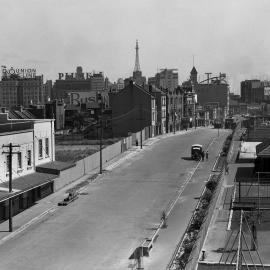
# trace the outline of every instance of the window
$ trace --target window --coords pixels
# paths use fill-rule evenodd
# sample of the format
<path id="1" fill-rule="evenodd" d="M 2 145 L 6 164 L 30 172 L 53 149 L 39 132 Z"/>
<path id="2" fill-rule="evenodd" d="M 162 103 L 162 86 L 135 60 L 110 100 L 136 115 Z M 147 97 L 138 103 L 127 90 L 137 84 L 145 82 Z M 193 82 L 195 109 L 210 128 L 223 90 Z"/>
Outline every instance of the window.
<path id="1" fill-rule="evenodd" d="M 152 112 L 152 121 L 155 121 L 155 112 Z"/>
<path id="2" fill-rule="evenodd" d="M 43 156 L 43 150 L 42 139 L 40 139 L 38 140 L 39 146 L 38 150 L 39 148 L 39 158 L 42 158 Z"/>
<path id="3" fill-rule="evenodd" d="M 45 147 L 46 157 L 50 156 L 49 155 L 49 138 L 46 138 L 45 141 Z"/>
<path id="4" fill-rule="evenodd" d="M 152 102 L 152 109 L 155 109 L 155 100 L 150 101 Z"/>
<path id="5" fill-rule="evenodd" d="M 162 105 L 165 106 L 166 106 L 166 98 L 164 97 L 162 97 Z"/>
<path id="6" fill-rule="evenodd" d="M 28 150 L 27 153 L 27 166 L 30 167 L 32 166 L 32 157 L 31 150 Z"/>
<path id="7" fill-rule="evenodd" d="M 20 151 L 17 155 L 18 164 L 17 165 L 18 169 L 21 169 L 22 167 L 22 155 Z"/>
<path id="8" fill-rule="evenodd" d="M 162 110 L 162 118 L 165 118 L 166 116 L 166 110 Z"/>

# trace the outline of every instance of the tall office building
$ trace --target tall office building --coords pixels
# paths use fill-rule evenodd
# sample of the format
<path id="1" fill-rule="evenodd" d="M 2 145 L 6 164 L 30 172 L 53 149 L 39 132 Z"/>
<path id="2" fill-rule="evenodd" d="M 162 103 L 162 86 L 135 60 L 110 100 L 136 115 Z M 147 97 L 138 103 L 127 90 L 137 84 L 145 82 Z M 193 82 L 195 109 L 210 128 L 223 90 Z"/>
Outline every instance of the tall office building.
<path id="1" fill-rule="evenodd" d="M 178 84 L 178 74 L 177 69 L 162 69 L 154 76 L 156 77 L 152 77 L 148 78 L 148 84 L 150 84 L 154 85 L 159 88 L 166 89 L 169 91 L 173 91 L 177 88 Z"/>
<path id="2" fill-rule="evenodd" d="M 43 95 L 44 99 L 42 102 L 42 103 L 46 103 L 47 101 L 51 100 L 52 96 L 52 80 L 47 80 L 43 85 L 43 92 L 42 97 Z"/>
<path id="3" fill-rule="evenodd" d="M 43 86 L 43 76 L 37 76 L 34 78 L 22 78 L 18 76 L 9 77 L 3 78 L 0 82 L 0 106 L 2 106 L 10 109 L 16 106 L 21 106 L 26 107 L 32 104 L 40 104 L 44 101 Z"/>
<path id="4" fill-rule="evenodd" d="M 243 102 L 251 104 L 252 103 L 259 103 L 263 101 L 264 99 L 264 87 L 263 83 L 259 80 L 246 80 L 241 82 L 241 99 Z"/>
<path id="5" fill-rule="evenodd" d="M 96 73 L 84 73 L 82 67 L 77 67 L 75 75 L 72 73 L 64 73 L 59 73 L 59 79 L 55 81 L 53 88 L 53 94 L 54 98 L 67 98 L 70 93 L 92 93 L 104 91 L 105 87 L 105 80 L 104 76 L 102 72 Z M 87 96 L 87 94 L 83 94 L 80 96 Z M 88 95 L 89 97 L 93 95 Z"/>
<path id="6" fill-rule="evenodd" d="M 91 91 L 101 92 L 102 91 L 105 89 L 105 81 L 104 76 L 102 72 L 98 72 L 100 73 L 95 73 L 91 74 L 90 78 L 91 86 Z"/>

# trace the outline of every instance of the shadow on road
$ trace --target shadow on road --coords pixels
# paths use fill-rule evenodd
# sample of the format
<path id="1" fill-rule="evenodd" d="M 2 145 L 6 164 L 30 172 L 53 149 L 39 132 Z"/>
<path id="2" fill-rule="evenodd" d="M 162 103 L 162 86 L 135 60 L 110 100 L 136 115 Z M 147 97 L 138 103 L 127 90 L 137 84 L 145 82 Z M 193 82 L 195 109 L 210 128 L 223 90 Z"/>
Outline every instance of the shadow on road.
<path id="1" fill-rule="evenodd" d="M 188 161 L 194 160 L 190 157 L 180 157 L 184 160 L 190 160 Z"/>

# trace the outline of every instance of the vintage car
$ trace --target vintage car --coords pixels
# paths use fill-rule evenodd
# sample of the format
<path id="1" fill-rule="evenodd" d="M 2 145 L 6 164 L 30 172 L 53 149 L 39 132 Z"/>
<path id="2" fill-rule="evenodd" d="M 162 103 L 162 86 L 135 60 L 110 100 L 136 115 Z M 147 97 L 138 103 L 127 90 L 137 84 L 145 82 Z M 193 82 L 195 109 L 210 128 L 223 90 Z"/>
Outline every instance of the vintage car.
<path id="1" fill-rule="evenodd" d="M 191 159 L 196 160 L 197 160 L 197 161 L 201 159 L 203 150 L 203 146 L 199 144 L 193 144 L 191 147 Z"/>

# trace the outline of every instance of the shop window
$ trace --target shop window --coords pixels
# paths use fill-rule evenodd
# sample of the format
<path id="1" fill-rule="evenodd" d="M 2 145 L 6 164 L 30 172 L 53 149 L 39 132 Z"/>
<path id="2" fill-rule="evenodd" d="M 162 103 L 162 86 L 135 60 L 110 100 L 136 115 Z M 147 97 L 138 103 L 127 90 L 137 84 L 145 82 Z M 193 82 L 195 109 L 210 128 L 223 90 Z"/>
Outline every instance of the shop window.
<path id="1" fill-rule="evenodd" d="M 45 141 L 45 147 L 46 157 L 49 157 L 49 138 L 46 138 Z"/>
<path id="2" fill-rule="evenodd" d="M 18 164 L 17 165 L 18 169 L 22 169 L 22 156 L 21 152 L 18 152 L 17 157 Z"/>
<path id="3" fill-rule="evenodd" d="M 27 166 L 30 167 L 32 166 L 32 155 L 31 150 L 28 150 L 27 153 Z"/>
<path id="4" fill-rule="evenodd" d="M 38 141 L 39 149 L 38 147 L 39 151 L 39 158 L 42 158 L 43 156 L 43 150 L 42 139 L 39 139 Z"/>

